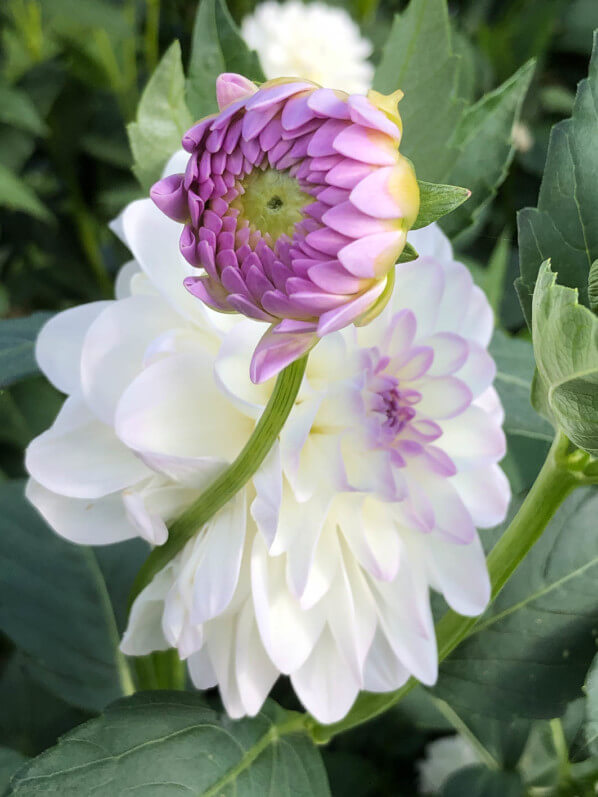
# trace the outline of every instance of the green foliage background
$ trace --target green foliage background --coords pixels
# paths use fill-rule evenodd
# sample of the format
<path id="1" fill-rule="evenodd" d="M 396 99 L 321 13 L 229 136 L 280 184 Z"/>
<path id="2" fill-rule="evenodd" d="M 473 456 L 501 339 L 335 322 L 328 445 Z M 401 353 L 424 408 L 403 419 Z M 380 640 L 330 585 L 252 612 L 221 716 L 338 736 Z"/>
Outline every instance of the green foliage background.
<path id="1" fill-rule="evenodd" d="M 32 341 L 49 312 L 111 295 L 113 277 L 128 254 L 106 226 L 128 201 L 143 195 L 190 122 L 214 107 L 209 80 L 225 68 L 260 78 L 259 60 L 239 45 L 234 24 L 256 4 L 250 0 L 230 0 L 228 14 L 220 3 L 205 0 L 200 7 L 186 0 L 4 0 L 0 13 L 0 317 L 11 321 L 0 330 L 0 529 L 0 794 L 20 764 L 52 747 L 14 780 L 11 793 L 83 794 L 100 778 L 106 795 L 137 787 L 156 759 L 139 757 L 116 782 L 115 763 L 133 742 L 153 744 L 163 757 L 183 755 L 178 785 L 198 794 L 266 794 L 327 794 L 356 797 L 416 794 L 418 768 L 428 743 L 456 729 L 471 742 L 481 763 L 461 770 L 444 786 L 443 795 L 590 795 L 598 778 L 598 668 L 587 671 L 596 648 L 598 563 L 595 490 L 578 491 L 562 508 L 529 559 L 481 622 L 482 630 L 445 662 L 435 690 L 417 689 L 380 719 L 337 738 L 320 753 L 292 731 L 293 716 L 270 702 L 254 723 L 235 725 L 222 718 L 217 696 L 186 693 L 137 696 L 94 719 L 112 701 L 124 695 L 135 676 L 117 650 L 128 588 L 147 552 L 141 542 L 96 550 L 77 548 L 55 538 L 21 498 L 24 446 L 52 422 L 63 398 L 36 373 Z M 597 219 L 598 187 L 581 178 L 597 173 L 598 132 L 582 114 L 583 97 L 598 95 L 596 74 L 575 103 L 576 86 L 587 74 L 598 10 L 596 0 L 466 0 L 448 3 L 449 16 L 440 0 L 416 0 L 410 5 L 389 0 L 353 0 L 345 4 L 375 45 L 376 87 L 386 92 L 408 83 L 413 89 L 402 104 L 406 150 L 422 179 L 468 186 L 473 198 L 442 223 L 480 286 L 486 291 L 500 326 L 491 345 L 498 366 L 497 387 L 505 408 L 509 452 L 504 464 L 516 495 L 528 490 L 541 465 L 557 424 L 583 448 L 596 454 L 598 324 L 587 289 L 586 259 L 598 259 L 596 232 L 578 262 L 562 247 L 546 244 L 555 226 L 566 225 L 562 239 L 578 224 L 573 207 L 558 203 L 554 192 L 564 148 L 578 165 L 570 195 L 581 185 L 585 210 Z M 220 766 L 233 778 L 198 766 L 194 750 L 212 755 L 223 728 L 230 742 Z M 581 352 L 551 346 L 579 316 L 587 343 Z M 520 293 L 529 322 L 536 280 L 534 347 L 513 284 L 522 262 Z M 298 709 L 287 682 L 279 682 L 273 698 L 287 710 Z M 107 755 L 83 760 L 80 739 L 109 746 Z M 185 750 L 168 751 L 168 734 L 189 731 Z M 163 773 L 155 772 L 155 794 L 175 794 Z M 243 770 L 234 745 L 256 753 L 253 765 Z M 66 611 L 58 585 L 81 598 Z M 73 766 L 90 773 L 91 780 L 67 780 Z M 520 217 L 520 253 L 515 226 L 516 212 L 531 205 Z M 159 701 L 169 706 L 158 723 L 154 712 Z M 515 149 L 509 144 L 513 119 L 518 119 Z M 278 744 L 280 729 L 289 727 L 288 743 Z M 500 536 L 500 529 L 486 536 L 488 547 Z M 560 277 L 554 284 L 546 258 Z M 57 736 L 76 728 L 55 748 Z M 580 289 L 580 306 L 569 288 Z M 532 640 L 521 653 L 521 639 Z"/>

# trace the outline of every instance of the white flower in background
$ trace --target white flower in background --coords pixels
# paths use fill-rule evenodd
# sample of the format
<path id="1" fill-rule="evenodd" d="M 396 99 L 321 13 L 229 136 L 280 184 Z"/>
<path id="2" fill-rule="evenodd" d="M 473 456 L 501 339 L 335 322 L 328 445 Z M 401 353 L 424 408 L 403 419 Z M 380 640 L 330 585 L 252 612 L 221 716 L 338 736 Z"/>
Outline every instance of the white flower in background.
<path id="1" fill-rule="evenodd" d="M 280 439 L 250 483 L 171 562 L 136 599 L 121 649 L 132 656 L 176 646 L 199 689 L 217 685 L 231 717 L 257 713 L 279 673 L 288 674 L 303 705 L 323 723 L 344 717 L 360 689 L 384 691 L 398 688 L 412 674 L 429 685 L 437 678 L 437 655 L 428 588 L 438 589 L 453 608 L 468 616 L 482 612 L 490 595 L 487 571 L 476 529 L 501 522 L 509 499 L 509 486 L 497 463 L 504 454 L 501 407 L 493 387 L 494 365 L 486 350 L 492 327 L 491 308 L 463 265 L 453 262 L 449 241 L 435 225 L 411 234 L 421 258 L 398 267 L 395 291 L 384 313 L 367 327 L 330 334 L 311 352 L 304 382 Z M 129 205 L 115 225 L 136 259 L 119 274 L 116 301 L 94 303 L 60 313 L 43 328 L 37 347 L 39 364 L 54 384 L 69 395 L 53 427 L 32 442 L 27 452 L 28 496 L 59 534 L 78 543 L 101 544 L 139 535 L 158 545 L 166 541 L 168 521 L 176 517 L 246 442 L 272 390 L 273 380 L 256 386 L 249 379 L 248 361 L 264 324 L 211 312 L 184 290 L 182 280 L 192 271 L 178 251 L 179 226 L 165 217 L 148 198 Z M 181 171 L 183 153 L 172 159 L 169 171 Z"/>
<path id="2" fill-rule="evenodd" d="M 363 38 L 358 27 L 346 10 L 319 2 L 305 4 L 297 0 L 288 0 L 282 3 L 269 0 L 256 7 L 255 11 L 243 20 L 241 28 L 242 35 L 249 47 L 256 50 L 267 79 L 292 76 L 306 78 L 322 85 L 332 86 L 350 93 L 365 93 L 371 87 L 374 71 L 373 65 L 367 60 L 372 51 L 372 44 Z"/>
<path id="3" fill-rule="evenodd" d="M 448 778 L 465 766 L 481 763 L 472 745 L 460 735 L 452 735 L 437 740 L 427 745 L 425 749 L 425 758 L 417 764 L 419 772 L 419 791 L 423 794 L 439 794 Z"/>

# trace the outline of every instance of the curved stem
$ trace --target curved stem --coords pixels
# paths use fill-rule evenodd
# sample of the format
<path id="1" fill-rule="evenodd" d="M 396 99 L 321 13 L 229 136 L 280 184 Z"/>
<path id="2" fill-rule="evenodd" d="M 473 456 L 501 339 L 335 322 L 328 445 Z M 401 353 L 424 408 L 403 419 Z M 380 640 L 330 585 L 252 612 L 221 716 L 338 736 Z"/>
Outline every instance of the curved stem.
<path id="1" fill-rule="evenodd" d="M 160 570 L 164 568 L 194 534 L 200 531 L 204 526 L 247 482 L 256 472 L 273 446 L 295 402 L 303 377 L 307 361 L 307 355 L 291 364 L 280 373 L 271 396 L 248 442 L 232 464 L 221 473 L 216 479 L 183 514 L 170 525 L 168 538 L 165 544 L 154 549 L 138 573 L 133 585 L 129 606 Z"/>
<path id="2" fill-rule="evenodd" d="M 492 587 L 491 602 L 495 599 L 507 581 L 541 535 L 550 520 L 564 499 L 578 486 L 587 482 L 583 476 L 568 467 L 568 457 L 563 453 L 569 441 L 560 432 L 555 439 L 542 468 L 519 510 L 487 558 L 487 564 Z M 340 722 L 327 726 L 310 719 L 309 726 L 312 737 L 317 743 L 325 743 L 338 733 L 360 724 L 380 714 L 395 704 L 419 682 L 412 678 L 398 691 L 382 694 L 361 693 L 347 716 Z M 459 644 L 466 637 L 475 632 L 475 625 L 479 618 L 462 616 L 450 610 L 441 619 L 436 627 L 438 654 L 439 661 L 444 660 Z"/>

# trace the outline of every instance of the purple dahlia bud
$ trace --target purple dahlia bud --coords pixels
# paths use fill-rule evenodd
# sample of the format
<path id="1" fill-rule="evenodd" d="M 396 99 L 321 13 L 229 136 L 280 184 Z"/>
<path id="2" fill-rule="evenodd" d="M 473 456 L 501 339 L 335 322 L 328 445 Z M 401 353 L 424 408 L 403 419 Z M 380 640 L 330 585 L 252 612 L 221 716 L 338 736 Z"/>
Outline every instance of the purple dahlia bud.
<path id="1" fill-rule="evenodd" d="M 258 87 L 240 75 L 226 74 L 219 76 L 216 89 L 220 112 L 197 123 L 183 136 L 183 147 L 191 154 L 185 174 L 168 176 L 153 186 L 151 196 L 156 205 L 170 217 L 185 224 L 180 241 L 181 252 L 191 265 L 204 269 L 204 274 L 184 280 L 188 290 L 212 308 L 224 312 L 238 312 L 271 325 L 252 356 L 251 377 L 254 382 L 265 381 L 311 348 L 319 337 L 359 320 L 385 293 L 388 275 L 404 247 L 407 233 L 419 212 L 419 193 L 413 167 L 399 152 L 401 123 L 397 108 L 400 91 L 388 97 L 371 90 L 367 96 L 351 95 L 298 79 L 275 79 Z"/>

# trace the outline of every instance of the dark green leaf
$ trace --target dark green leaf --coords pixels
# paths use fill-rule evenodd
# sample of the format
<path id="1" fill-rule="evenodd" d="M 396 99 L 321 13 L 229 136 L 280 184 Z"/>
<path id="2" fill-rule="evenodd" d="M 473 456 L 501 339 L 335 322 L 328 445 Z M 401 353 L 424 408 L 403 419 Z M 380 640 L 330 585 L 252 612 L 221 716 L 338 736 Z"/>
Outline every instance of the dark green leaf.
<path id="1" fill-rule="evenodd" d="M 457 97 L 459 58 L 453 53 L 446 0 L 412 0 L 407 9 L 395 18 L 374 78 L 374 88 L 387 94 L 401 88 L 405 95 L 400 104 L 400 112 L 404 127 L 401 151 L 413 161 L 418 177 L 433 182 L 445 181 L 456 158 L 456 150 L 450 142 L 466 103 Z"/>
<path id="2" fill-rule="evenodd" d="M 588 288 L 589 308 L 596 314 L 598 314 L 598 259 L 592 263 L 588 278 Z"/>
<path id="3" fill-rule="evenodd" d="M 587 670 L 596 650 L 598 595 L 595 587 L 598 576 L 598 536 L 596 532 L 596 518 L 598 511 L 598 492 L 591 489 L 578 489 L 557 512 L 544 533 L 476 627 L 476 632 L 456 649 L 441 665 L 439 681 L 433 691 L 457 711 L 471 711 L 501 719 L 524 718 L 548 718 L 562 715 L 568 702 L 579 697 Z M 500 528 L 493 535 L 500 536 Z"/>
<path id="4" fill-rule="evenodd" d="M 83 712 L 69 705 L 41 687 L 29 674 L 29 663 L 26 656 L 15 651 L 2 671 L 0 682 L 0 744 L 6 744 L 29 756 L 37 755 L 49 746 L 56 744 L 59 736 L 89 718 L 89 713 Z"/>
<path id="5" fill-rule="evenodd" d="M 189 106 L 196 119 L 217 111 L 215 88 L 216 78 L 223 72 L 237 72 L 252 80 L 260 82 L 265 80 L 257 55 L 247 47 L 223 0 L 201 0 L 196 16 L 193 31 L 191 57 L 189 62 L 187 84 L 187 97 Z"/>
<path id="6" fill-rule="evenodd" d="M 507 436 L 507 455 L 502 464 L 508 474 L 514 494 L 530 487 L 544 460 L 554 434 L 551 424 L 533 409 L 530 399 L 531 387 L 534 370 L 534 359 L 532 345 L 527 341 L 510 337 L 496 329 L 490 345 L 490 352 L 494 358 L 497 366 L 495 385 L 505 411 L 504 429 Z"/>
<path id="7" fill-rule="evenodd" d="M 285 712 L 270 700 L 255 718 L 235 721 L 206 707 L 202 697 L 195 694 L 165 691 L 137 694 L 108 708 L 104 715 L 83 725 L 61 739 L 59 745 L 36 759 L 15 777 L 10 794 L 21 797 L 52 792 L 62 795 L 94 795 L 105 797 L 128 793 L 153 794 L 166 797 L 184 794 L 202 795 L 206 797 L 262 797 L 267 794 L 283 797 L 322 797 L 329 794 L 325 771 L 318 751 L 304 734 L 299 733 L 302 716 Z"/>
<path id="8" fill-rule="evenodd" d="M 534 62 L 528 62 L 503 84 L 467 109 L 461 118 L 451 143 L 459 152 L 449 173 L 448 182 L 465 186 L 471 190 L 471 198 L 462 208 L 445 220 L 442 225 L 450 236 L 461 232 L 476 221 L 482 211 L 492 200 L 507 174 L 514 152 L 512 141 L 512 128 L 519 118 L 521 107 L 534 71 Z"/>
<path id="9" fill-rule="evenodd" d="M 578 303 L 576 290 L 556 284 L 557 275 L 552 272 L 549 262 L 542 264 L 534 290 L 532 322 L 533 341 L 537 372 L 532 395 L 532 400 L 536 409 L 554 422 L 575 445 L 594 455 L 598 455 L 598 317 L 587 308 Z"/>
<path id="10" fill-rule="evenodd" d="M 191 124 L 192 120 L 184 98 L 184 75 L 182 66 L 180 44 L 176 40 L 165 53 L 142 94 L 137 113 L 136 121 L 130 124 L 127 129 L 134 160 L 133 170 L 144 189 L 149 189 L 152 183 L 160 177 L 163 168 L 170 156 L 181 147 L 181 138 Z"/>
<path id="11" fill-rule="evenodd" d="M 52 314 L 39 312 L 27 317 L 6 319 L 0 320 L 0 386 L 5 387 L 38 371 L 34 355 L 34 346 L 39 330 Z"/>
<path id="12" fill-rule="evenodd" d="M 36 135 L 44 135 L 47 131 L 46 125 L 31 100 L 25 92 L 5 85 L 0 85 L 0 121 L 18 129 Z"/>
<path id="13" fill-rule="evenodd" d="M 31 674 L 47 688 L 74 705 L 99 710 L 109 701 L 132 690 L 132 680 L 128 664 L 118 648 L 120 636 L 104 575 L 94 549 L 69 544 L 53 533 L 24 498 L 22 482 L 0 482 L 0 574 L 0 627 L 29 658 Z M 128 564 L 124 555 L 121 564 L 126 568 Z"/>
<path id="14" fill-rule="evenodd" d="M 5 207 L 11 210 L 20 211 L 43 221 L 50 221 L 53 217 L 51 213 L 39 199 L 33 190 L 18 176 L 8 168 L 0 163 L 0 207 Z"/>
<path id="15" fill-rule="evenodd" d="M 461 770 L 453 775 L 444 786 L 440 797 L 523 797 L 525 790 L 519 775 L 514 772 L 508 772 L 497 770 L 491 770 L 482 765 L 472 765 Z"/>
<path id="16" fill-rule="evenodd" d="M 428 225 L 445 215 L 451 213 L 468 199 L 471 193 L 468 189 L 456 186 L 436 183 L 430 183 L 418 180 L 420 195 L 420 206 L 417 218 L 412 228 L 417 229 Z"/>
<path id="17" fill-rule="evenodd" d="M 526 208 L 519 213 L 520 278 L 517 287 L 526 318 L 531 328 L 532 296 L 542 261 L 551 258 L 558 267 L 560 284 L 579 289 L 579 301 L 588 307 L 588 275 L 591 264 L 598 256 L 598 226 L 595 221 L 598 210 L 598 30 L 594 38 L 594 50 L 589 69 L 589 77 L 579 84 L 572 117 L 558 124 L 552 129 L 546 164 L 539 195 L 537 208 Z"/>
<path id="18" fill-rule="evenodd" d="M 0 794 L 4 794 L 9 784 L 10 779 L 16 772 L 28 759 L 20 753 L 8 747 L 0 747 Z"/>
<path id="19" fill-rule="evenodd" d="M 586 710 L 585 739 L 588 746 L 594 755 L 598 755 L 598 654 L 594 660 L 588 674 L 584 689 L 587 695 Z"/>
<path id="20" fill-rule="evenodd" d="M 419 256 L 416 250 L 410 243 L 406 243 L 396 263 L 402 263 L 409 262 L 418 258 Z"/>

